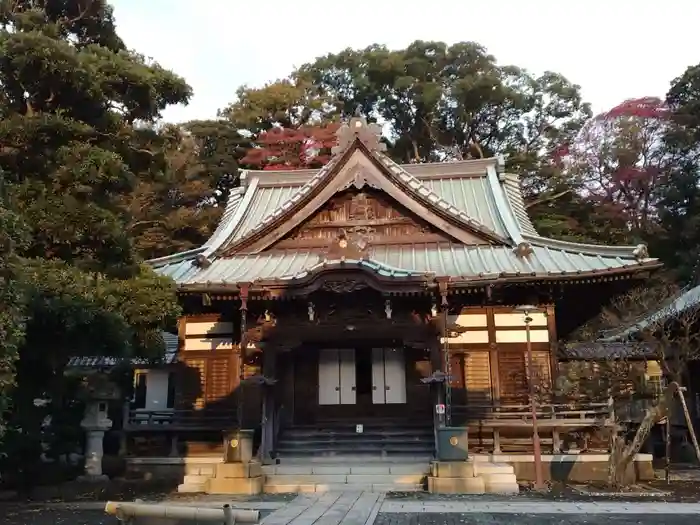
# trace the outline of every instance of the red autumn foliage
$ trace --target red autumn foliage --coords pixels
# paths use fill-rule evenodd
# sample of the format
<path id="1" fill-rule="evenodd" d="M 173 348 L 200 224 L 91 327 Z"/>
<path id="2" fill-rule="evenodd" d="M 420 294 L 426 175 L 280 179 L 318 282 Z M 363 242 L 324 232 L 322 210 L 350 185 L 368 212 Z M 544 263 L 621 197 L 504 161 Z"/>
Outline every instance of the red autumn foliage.
<path id="1" fill-rule="evenodd" d="M 629 99 L 607 111 L 596 116 L 595 119 L 600 120 L 610 120 L 623 117 L 631 117 L 643 119 L 665 119 L 669 117 L 669 110 L 664 101 L 657 97 L 643 97 L 635 99 Z"/>
<path id="2" fill-rule="evenodd" d="M 255 147 L 248 150 L 241 163 L 264 170 L 291 170 L 322 167 L 330 160 L 332 147 L 336 145 L 336 132 L 339 126 L 338 124 L 330 124 L 323 126 L 312 126 L 295 129 L 277 127 L 260 134 L 255 141 Z"/>
<path id="3" fill-rule="evenodd" d="M 620 224 L 630 231 L 648 233 L 653 223 L 650 219 L 655 215 L 656 197 L 652 189 L 659 184 L 664 156 L 662 137 L 670 116 L 664 101 L 655 97 L 645 97 L 625 101 L 611 109 L 596 116 L 588 121 L 571 144 L 567 144 L 558 149 L 554 159 L 572 175 L 580 194 L 595 204 L 597 212 Z"/>

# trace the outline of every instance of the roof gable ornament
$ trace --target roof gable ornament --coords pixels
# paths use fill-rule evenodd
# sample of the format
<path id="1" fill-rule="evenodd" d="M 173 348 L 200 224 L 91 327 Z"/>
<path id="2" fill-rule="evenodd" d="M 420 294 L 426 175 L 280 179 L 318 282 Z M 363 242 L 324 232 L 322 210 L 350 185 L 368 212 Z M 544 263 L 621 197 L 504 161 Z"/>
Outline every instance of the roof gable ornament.
<path id="1" fill-rule="evenodd" d="M 641 261 L 645 259 L 649 258 L 649 253 L 648 248 L 646 244 L 638 244 L 633 251 L 633 255 L 637 261 Z"/>
<path id="2" fill-rule="evenodd" d="M 356 261 L 363 260 L 368 254 L 370 231 L 363 231 L 363 229 L 352 229 L 348 231 L 342 227 L 338 232 L 338 236 L 334 240 L 327 248 L 324 254 L 324 261 L 341 261 L 352 260 Z"/>
<path id="3" fill-rule="evenodd" d="M 371 151 L 386 151 L 386 145 L 380 141 L 382 129 L 377 123 L 368 124 L 366 118 L 360 115 L 360 106 L 357 107 L 355 114 L 348 123 L 343 124 L 336 132 L 337 140 L 337 145 L 332 148 L 332 153 L 336 155 L 344 151 L 357 140 L 361 142 Z"/>
<path id="4" fill-rule="evenodd" d="M 519 258 L 527 258 L 534 253 L 534 249 L 529 242 L 524 241 L 517 244 L 517 246 L 513 248 L 513 253 Z"/>

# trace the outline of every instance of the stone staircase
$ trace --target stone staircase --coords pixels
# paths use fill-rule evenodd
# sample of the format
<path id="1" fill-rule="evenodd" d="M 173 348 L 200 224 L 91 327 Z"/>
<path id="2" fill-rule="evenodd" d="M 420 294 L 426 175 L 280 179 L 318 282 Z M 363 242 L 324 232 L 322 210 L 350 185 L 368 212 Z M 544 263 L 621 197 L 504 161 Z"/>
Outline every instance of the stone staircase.
<path id="1" fill-rule="evenodd" d="M 395 491 L 410 492 L 423 490 L 430 467 L 428 462 L 416 463 L 377 461 L 369 463 L 343 461 L 336 464 L 317 462 L 298 463 L 264 466 L 265 484 L 263 489 L 265 493 L 299 493 L 341 491 L 372 491 L 376 492 Z"/>
<path id="2" fill-rule="evenodd" d="M 312 427 L 293 427 L 285 430 L 278 443 L 276 464 L 261 466 L 257 461 L 247 466 L 236 464 L 210 464 L 188 465 L 180 492 L 205 492 L 219 494 L 296 493 L 338 491 L 410 492 L 427 490 L 432 493 L 468 493 L 472 494 L 495 493 L 517 493 L 519 489 L 513 466 L 473 457 L 464 462 L 441 462 L 433 460 L 433 434 L 431 426 L 375 422 L 364 425 L 363 432 L 358 433 L 355 426 L 341 423 L 328 423 Z"/>
<path id="3" fill-rule="evenodd" d="M 317 492 L 345 490 L 400 491 L 423 491 L 433 453 L 434 442 L 432 428 L 421 424 L 398 424 L 390 419 L 363 424 L 362 432 L 357 432 L 357 426 L 341 422 L 328 422 L 310 427 L 299 426 L 286 429 L 280 437 L 277 449 L 278 464 L 262 468 L 266 477 L 264 491 L 272 493 L 297 492 Z"/>
<path id="4" fill-rule="evenodd" d="M 298 426 L 284 430 L 280 437 L 276 451 L 280 463 L 307 461 L 327 461 L 336 458 L 353 458 L 364 461 L 378 461 L 397 460 L 428 461 L 433 457 L 434 441 L 432 427 L 427 427 L 423 424 L 408 424 L 398 425 L 390 420 L 364 424 L 362 433 L 357 433 L 355 425 L 331 422 L 311 427 Z"/>
<path id="5" fill-rule="evenodd" d="M 473 459 L 465 462 L 440 462 L 436 461 L 431 464 L 431 470 L 428 480 L 428 492 L 436 494 L 514 494 L 520 492 L 513 465 L 503 463 L 496 463 L 488 461 L 474 461 Z"/>

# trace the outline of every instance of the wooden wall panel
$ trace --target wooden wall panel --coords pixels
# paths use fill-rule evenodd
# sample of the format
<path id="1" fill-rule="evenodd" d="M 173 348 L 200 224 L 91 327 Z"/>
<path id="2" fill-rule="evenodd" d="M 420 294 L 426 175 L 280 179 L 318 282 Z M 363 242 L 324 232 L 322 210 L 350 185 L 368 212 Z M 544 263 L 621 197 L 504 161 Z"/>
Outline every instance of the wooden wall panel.
<path id="1" fill-rule="evenodd" d="M 523 350 L 503 350 L 499 349 L 498 356 L 498 368 L 500 392 L 500 401 L 507 403 L 520 403 L 526 400 L 528 390 L 527 386 L 525 362 L 525 356 Z"/>
<path id="2" fill-rule="evenodd" d="M 492 387 L 490 357 L 490 352 L 486 350 L 484 351 L 472 351 L 465 354 L 464 365 L 464 373 L 466 389 L 467 402 L 477 404 L 490 402 L 492 398 Z"/>
<path id="3" fill-rule="evenodd" d="M 199 409 L 203 408 L 206 396 L 206 358 L 196 359 L 188 358 L 182 360 L 184 367 L 180 376 L 181 376 L 178 400 L 178 408 L 184 409 L 188 409 L 192 408 Z"/>
<path id="4" fill-rule="evenodd" d="M 222 399 L 229 395 L 231 391 L 231 376 L 230 363 L 231 359 L 228 357 L 216 357 L 208 359 L 207 368 L 207 387 L 206 398 L 207 402 L 217 401 Z"/>
<path id="5" fill-rule="evenodd" d="M 446 335 L 451 354 L 464 355 L 464 386 L 466 397 L 474 403 L 486 402 L 490 399 L 496 399 L 504 403 L 526 403 L 529 390 L 527 363 L 527 338 L 524 313 L 514 311 L 514 307 L 496 306 L 463 308 L 459 314 L 448 316 L 448 327 L 455 327 Z M 532 318 L 530 325 L 530 341 L 536 366 L 532 376 L 540 393 L 550 392 L 552 380 L 557 370 L 557 364 L 551 348 L 552 342 L 556 340 L 556 333 L 554 329 L 554 308 L 550 305 L 544 305 L 528 315 Z M 460 327 L 468 328 L 460 334 L 456 329 Z M 470 384 L 474 387 L 470 392 Z"/>
<path id="6" fill-rule="evenodd" d="M 239 384 L 238 359 L 238 345 L 234 344 L 234 327 L 233 322 L 222 320 L 220 315 L 211 314 L 198 316 L 185 316 L 181 318 L 179 331 L 180 345 L 179 359 L 183 363 L 182 376 L 179 386 L 179 408 L 189 408 L 202 409 L 211 404 L 224 404 L 229 405 Z"/>
<path id="7" fill-rule="evenodd" d="M 195 318 L 186 318 L 185 329 L 185 336 L 200 335 L 205 335 L 209 336 L 220 335 L 229 335 L 234 333 L 233 322 L 219 321 L 200 321 Z"/>

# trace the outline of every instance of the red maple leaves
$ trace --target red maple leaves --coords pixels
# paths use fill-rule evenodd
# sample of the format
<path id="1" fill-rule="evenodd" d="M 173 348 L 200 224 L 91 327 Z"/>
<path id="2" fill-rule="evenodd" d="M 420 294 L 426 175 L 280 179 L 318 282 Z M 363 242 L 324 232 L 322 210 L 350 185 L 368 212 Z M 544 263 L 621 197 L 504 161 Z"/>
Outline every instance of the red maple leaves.
<path id="1" fill-rule="evenodd" d="M 256 146 L 248 150 L 241 163 L 265 170 L 291 170 L 321 167 L 329 161 L 331 154 L 331 149 L 336 143 L 336 132 L 339 126 L 338 124 L 329 124 L 322 126 L 308 126 L 295 129 L 276 127 L 260 134 L 255 141 Z"/>

